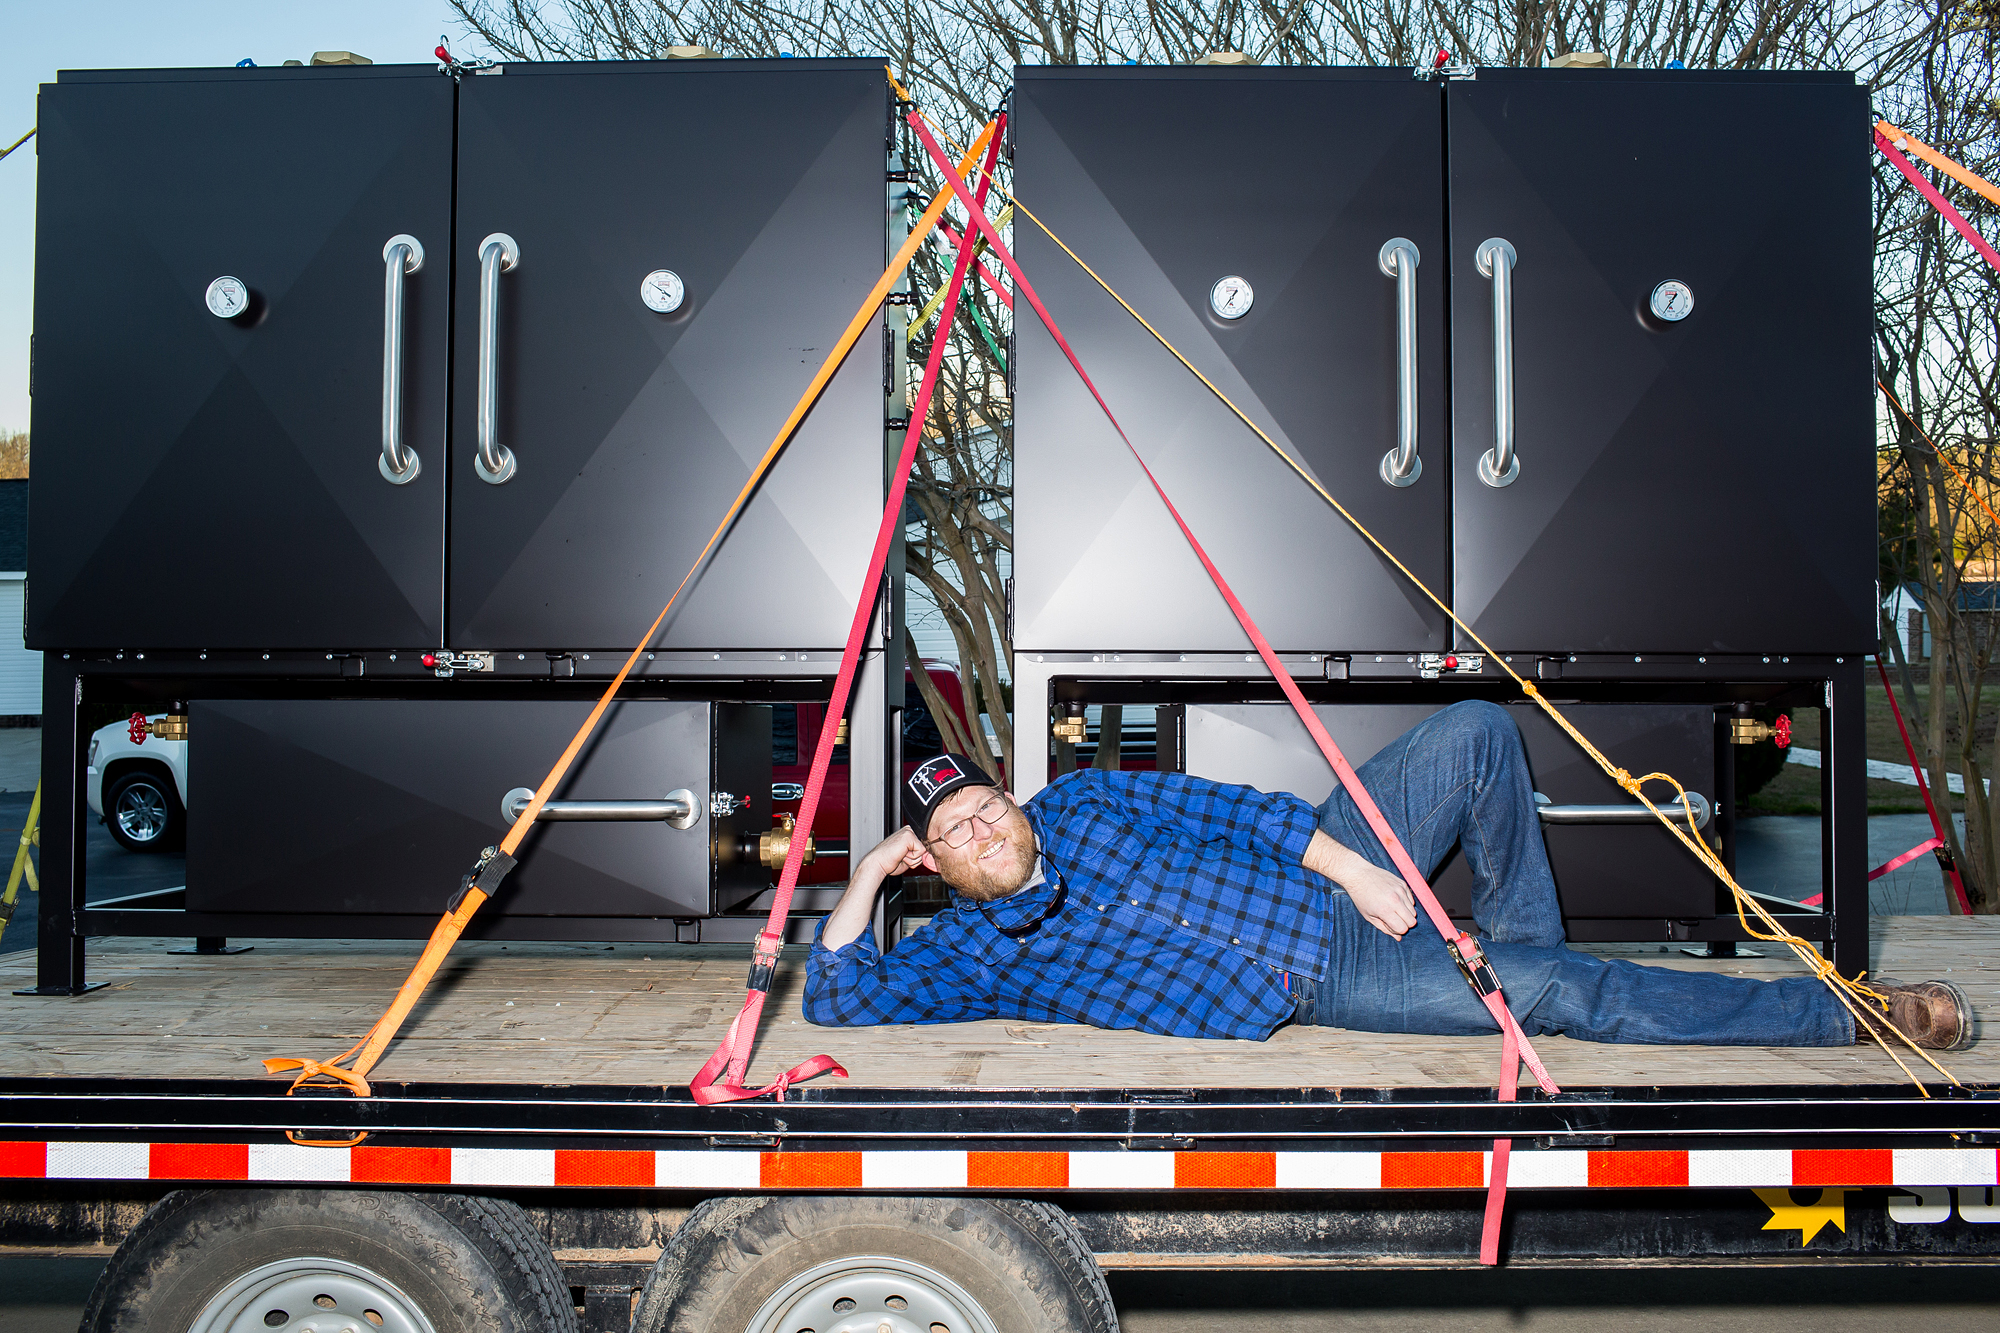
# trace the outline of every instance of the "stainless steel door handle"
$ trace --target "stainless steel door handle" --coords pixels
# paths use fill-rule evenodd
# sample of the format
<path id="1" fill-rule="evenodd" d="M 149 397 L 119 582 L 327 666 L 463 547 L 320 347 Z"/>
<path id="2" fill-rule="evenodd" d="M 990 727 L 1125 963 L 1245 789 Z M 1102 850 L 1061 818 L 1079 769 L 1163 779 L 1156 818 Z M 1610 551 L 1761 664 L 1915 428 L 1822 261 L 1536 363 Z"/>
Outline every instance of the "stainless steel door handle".
<path id="1" fill-rule="evenodd" d="M 499 279 L 502 272 L 514 270 L 520 259 L 519 247 L 510 235 L 494 232 L 479 243 L 480 289 L 478 347 L 477 450 L 474 467 L 481 479 L 491 484 L 503 484 L 516 473 L 516 457 L 497 439 L 497 372 Z"/>
<path id="2" fill-rule="evenodd" d="M 1517 261 L 1516 251 L 1507 240 L 1495 237 L 1482 242 L 1475 252 L 1478 270 L 1492 281 L 1492 311 L 1494 350 L 1494 446 L 1482 455 L 1476 470 L 1481 481 L 1495 488 L 1509 485 L 1519 476 L 1519 461 L 1515 451 L 1515 414 L 1512 327 L 1512 273 Z"/>
<path id="3" fill-rule="evenodd" d="M 1397 388 L 1398 422 L 1397 446 L 1383 456 L 1379 470 L 1382 481 L 1394 487 L 1407 487 L 1417 481 L 1423 471 L 1418 449 L 1417 319 L 1417 270 L 1421 259 L 1416 244 L 1406 238 L 1396 237 L 1386 242 L 1378 253 L 1378 268 L 1396 280 L 1397 319 Z"/>
<path id="4" fill-rule="evenodd" d="M 684 829 L 693 825 L 699 817 L 699 807 L 694 793 L 687 789 L 678 789 L 659 799 L 572 801 L 552 800 L 544 803 L 535 822 L 666 822 L 676 828 Z M 501 809 L 503 820 L 510 825 L 525 811 L 534 794 L 534 789 L 523 787 L 510 790 L 503 798 Z"/>
<path id="5" fill-rule="evenodd" d="M 1558 805 L 1550 802 L 1549 798 L 1538 792 L 1534 796 L 1540 820 L 1546 824 L 1639 824 L 1656 822 L 1653 813 L 1640 803 Z M 1706 828 L 1712 814 L 1711 802 L 1698 793 L 1690 791 L 1686 793 L 1687 808 L 1683 809 L 1679 801 L 1656 802 L 1664 814 L 1677 823 L 1687 827 L 1692 816 L 1692 830 Z"/>
<path id="6" fill-rule="evenodd" d="M 406 233 L 392 236 L 384 246 L 385 280 L 382 404 L 382 441 L 379 468 L 384 478 L 394 485 L 408 484 L 421 473 L 420 459 L 414 450 L 407 449 L 402 440 L 402 412 L 404 345 L 404 276 L 421 270 L 425 255 L 420 241 Z"/>

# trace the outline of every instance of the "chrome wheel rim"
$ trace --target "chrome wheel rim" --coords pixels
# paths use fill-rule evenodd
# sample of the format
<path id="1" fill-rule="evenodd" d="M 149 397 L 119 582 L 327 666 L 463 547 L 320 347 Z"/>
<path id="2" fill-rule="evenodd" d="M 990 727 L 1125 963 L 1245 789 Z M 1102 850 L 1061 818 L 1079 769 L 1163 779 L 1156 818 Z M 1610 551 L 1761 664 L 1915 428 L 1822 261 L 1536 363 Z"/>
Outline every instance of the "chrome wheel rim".
<path id="1" fill-rule="evenodd" d="M 826 1262 L 794 1277 L 766 1300 L 747 1326 L 746 1333 L 999 1333 L 997 1326 L 980 1304 L 951 1279 L 928 1266 L 905 1259 L 877 1256 L 857 1256 Z"/>
<path id="2" fill-rule="evenodd" d="M 189 1327 L 189 1333 L 401 1333 L 436 1333 L 432 1325 L 412 1300 L 387 1279 L 361 1266 L 328 1258 L 302 1256 L 266 1264 L 239 1277 L 212 1298 Z"/>
<path id="3" fill-rule="evenodd" d="M 135 841 L 145 842 L 157 839 L 164 833 L 168 822 L 167 804 L 163 793 L 149 783 L 136 783 L 127 787 L 118 796 L 115 815 L 120 830 Z"/>

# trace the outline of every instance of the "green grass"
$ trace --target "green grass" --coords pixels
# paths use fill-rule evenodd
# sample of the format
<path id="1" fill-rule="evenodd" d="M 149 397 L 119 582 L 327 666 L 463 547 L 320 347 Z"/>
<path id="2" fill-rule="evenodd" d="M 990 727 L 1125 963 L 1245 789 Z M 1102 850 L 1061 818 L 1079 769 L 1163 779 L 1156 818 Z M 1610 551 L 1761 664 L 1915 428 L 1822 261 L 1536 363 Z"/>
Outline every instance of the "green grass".
<path id="1" fill-rule="evenodd" d="M 1819 815 L 1821 771 L 1789 763 L 1775 778 L 1741 805 L 1743 814 Z M 1879 679 L 1871 667 L 1866 676 L 1867 758 L 1904 765 L 1910 762 Z M 1866 785 L 1869 814 L 1924 813 L 1924 806 L 1918 788 L 1871 778 Z M 1981 757 L 1991 755 L 1996 718 L 2000 718 L 2000 686 L 1989 686 L 1975 733 Z M 1798 709 L 1793 715 L 1793 744 L 1822 750 L 1819 712 L 1813 709 Z M 1918 721 L 1906 713 L 1905 722 L 1921 754 L 1922 736 Z M 1929 687 L 1922 683 L 1915 686 L 1920 707 L 1928 707 Z M 1948 796 L 1951 811 L 1963 812 L 1963 796 Z M 1945 809 L 1945 794 L 1933 793 L 1941 812 Z M 1948 719 L 1954 744 L 1957 731 L 1954 715 Z"/>

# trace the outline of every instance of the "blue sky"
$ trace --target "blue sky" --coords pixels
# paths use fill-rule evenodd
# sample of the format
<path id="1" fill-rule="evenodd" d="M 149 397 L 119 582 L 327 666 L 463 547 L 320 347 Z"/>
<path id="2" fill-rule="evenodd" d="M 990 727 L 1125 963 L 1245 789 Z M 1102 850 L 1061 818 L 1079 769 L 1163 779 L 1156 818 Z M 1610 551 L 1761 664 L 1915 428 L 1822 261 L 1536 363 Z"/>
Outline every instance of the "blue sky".
<path id="1" fill-rule="evenodd" d="M 233 65 L 247 57 L 262 65 L 309 59 L 315 50 L 348 49 L 380 63 L 430 62 L 439 35 L 463 33 L 444 0 L 193 0 L 165 5 L 156 0 L 0 0 L 0 149 L 34 125 L 37 88 L 62 69 Z M 34 255 L 35 161 L 32 143 L 0 162 L 0 431 L 28 428 L 28 356 L 31 327 Z M 477 53 L 455 41 L 456 54 Z"/>

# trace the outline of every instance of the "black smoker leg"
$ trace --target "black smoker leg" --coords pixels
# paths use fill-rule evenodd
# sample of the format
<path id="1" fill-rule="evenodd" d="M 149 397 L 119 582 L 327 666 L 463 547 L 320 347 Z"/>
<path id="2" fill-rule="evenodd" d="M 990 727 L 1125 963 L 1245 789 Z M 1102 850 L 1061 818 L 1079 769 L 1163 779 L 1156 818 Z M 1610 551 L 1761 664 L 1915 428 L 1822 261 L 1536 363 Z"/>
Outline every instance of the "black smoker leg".
<path id="1" fill-rule="evenodd" d="M 1822 818 L 1824 907 L 1833 919 L 1832 959 L 1840 973 L 1851 977 L 1870 967 L 1867 837 L 1865 697 L 1862 658 L 1852 656 L 1837 663 L 1829 686 L 1822 773 L 1823 814 Z"/>
<path id="2" fill-rule="evenodd" d="M 77 927 L 84 899 L 84 819 L 87 815 L 79 718 L 81 678 L 59 652 L 44 652 L 41 836 L 37 985 L 22 995 L 73 996 L 94 988 L 85 981 L 85 939 Z"/>

